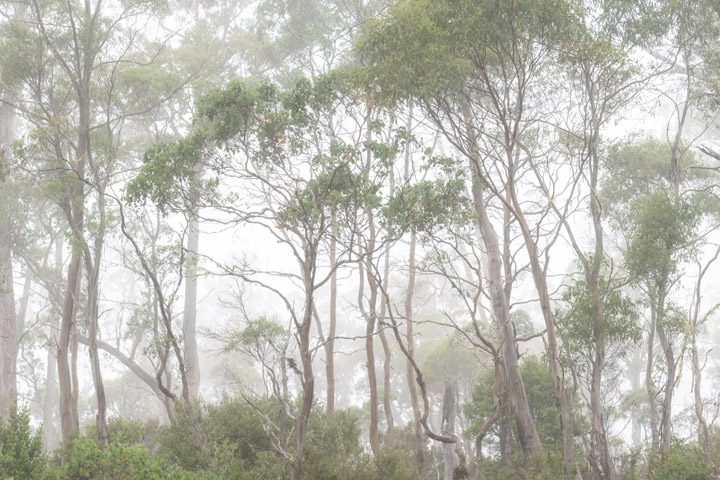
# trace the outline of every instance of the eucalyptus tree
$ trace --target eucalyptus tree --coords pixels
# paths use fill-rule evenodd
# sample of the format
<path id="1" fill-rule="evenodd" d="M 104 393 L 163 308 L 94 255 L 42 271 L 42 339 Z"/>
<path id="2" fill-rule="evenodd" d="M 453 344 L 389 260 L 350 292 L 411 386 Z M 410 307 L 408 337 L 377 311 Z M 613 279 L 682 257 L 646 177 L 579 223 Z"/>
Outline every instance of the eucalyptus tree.
<path id="1" fill-rule="evenodd" d="M 0 419 L 7 418 L 10 412 L 10 405 L 16 402 L 17 388 L 17 344 L 19 340 L 15 307 L 13 276 L 13 258 L 12 251 L 13 237 L 12 198 L 10 161 L 12 154 L 12 143 L 15 138 L 18 122 L 14 106 L 18 92 L 18 79 L 8 67 L 13 59 L 4 58 L 0 67 L 0 199 L 4 206 L 0 214 L 0 351 L 0 414 Z M 25 14 L 24 6 L 12 4 L 2 10 L 2 16 L 8 21 L 0 23 L 0 27 L 5 31 L 12 29 L 11 21 L 16 21 Z"/>
<path id="2" fill-rule="evenodd" d="M 126 108 L 118 94 L 117 83 L 122 67 L 145 62 L 152 52 L 142 51 L 137 42 L 143 23 L 139 21 L 155 9 L 155 2 L 137 2 L 112 8 L 102 2 L 57 4 L 30 1 L 22 2 L 27 8 L 27 19 L 13 24 L 5 40 L 16 61 L 8 66 L 19 81 L 19 91 L 15 106 L 33 134 L 25 139 L 21 157 L 30 171 L 43 171 L 39 188 L 53 191 L 53 198 L 61 208 L 73 239 L 63 298 L 57 357 L 60 388 L 60 412 L 64 446 L 78 428 L 77 401 L 78 397 L 77 358 L 78 323 L 87 320 L 92 375 L 98 401 L 97 425 L 99 438 L 104 443 L 108 441 L 104 393 L 97 344 L 99 325 L 99 294 L 103 247 L 108 226 L 108 207 L 105 194 L 117 175 L 119 150 L 123 140 L 122 129 L 127 119 L 138 112 Z M 87 280 L 86 296 L 82 297 L 80 285 L 83 269 Z M 125 46 L 121 51 L 115 47 L 121 44 Z"/>
<path id="3" fill-rule="evenodd" d="M 283 315 L 287 316 L 299 361 L 289 358 L 283 359 L 297 377 L 299 407 L 280 394 L 277 399 L 283 407 L 283 415 L 294 422 L 294 448 L 279 440 L 277 426 L 256 403 L 251 402 L 266 421 L 265 428 L 276 451 L 283 459 L 292 479 L 300 477 L 308 423 L 315 396 L 315 377 L 312 360 L 316 347 L 312 346 L 311 332 L 316 291 L 329 281 L 335 269 L 354 260 L 355 237 L 365 229 L 360 211 L 377 201 L 377 184 L 361 174 L 364 157 L 363 136 L 354 135 L 356 128 L 349 128 L 346 122 L 362 122 L 365 116 L 356 114 L 362 107 L 346 74 L 338 72 L 313 80 L 297 79 L 294 88 L 284 91 L 269 82 L 254 83 L 234 80 L 227 87 L 210 91 L 199 103 L 195 132 L 176 144 L 157 147 L 148 155 L 144 166 L 129 192 L 130 196 L 146 196 L 156 201 L 187 192 L 188 180 L 199 162 L 206 175 L 201 179 L 200 204 L 211 206 L 221 215 L 214 220 L 239 226 L 256 228 L 283 246 L 296 261 L 296 268 L 281 270 L 259 268 L 247 261 L 236 262 L 209 258 L 218 274 L 237 278 L 249 286 L 265 290 L 279 299 Z M 321 263 L 321 253 L 327 251 L 331 236 L 340 236 L 336 263 L 331 269 Z M 335 229 L 330 222 L 331 216 L 345 228 Z M 302 297 L 301 307 L 293 301 L 294 292 Z M 242 189 L 246 194 L 238 196 L 235 189 Z"/>
<path id="4" fill-rule="evenodd" d="M 671 290 L 679 279 L 679 263 L 688 258 L 692 250 L 699 218 L 697 206 L 683 198 L 661 190 L 639 199 L 636 204 L 637 215 L 633 220 L 631 238 L 626 255 L 627 267 L 631 273 L 647 290 L 650 312 L 650 342 L 654 342 L 653 333 L 657 334 L 663 353 L 667 370 L 664 385 L 657 391 L 652 376 L 652 363 L 648 361 L 647 384 L 650 406 L 650 421 L 653 438 L 653 446 L 659 446 L 662 453 L 666 453 L 670 447 L 673 393 L 676 385 L 680 359 L 675 357 L 682 339 L 684 312 L 672 304 L 668 297 Z M 657 418 L 656 398 L 661 390 L 663 395 L 661 417 Z M 649 343 L 648 358 L 653 358 L 652 343 Z"/>
<path id="5" fill-rule="evenodd" d="M 639 19 L 611 2 L 587 2 L 580 12 L 578 28 L 571 32 L 567 39 L 573 46 L 564 49 L 559 59 L 566 71 L 549 85 L 558 88 L 569 88 L 570 97 L 561 102 L 560 115 L 554 120 L 559 137 L 558 147 L 561 158 L 568 158 L 572 166 L 570 194 L 562 201 L 556 200 L 558 188 L 552 177 L 537 175 L 539 165 L 529 154 L 537 183 L 545 195 L 552 199 L 550 204 L 556 218 L 562 225 L 582 271 L 584 285 L 591 300 L 591 317 L 584 317 L 577 312 L 573 314 L 572 322 L 590 321 L 591 343 L 585 344 L 588 363 L 584 368 L 589 380 L 591 425 L 586 454 L 595 475 L 604 474 L 606 478 L 617 478 L 614 462 L 611 456 L 603 411 L 604 376 L 613 359 L 607 353 L 634 336 L 631 323 L 624 331 L 618 330 L 617 302 L 623 303 L 616 290 L 623 284 L 612 266 L 612 260 L 606 246 L 605 224 L 608 210 L 599 195 L 603 182 L 607 178 L 607 127 L 625 111 L 650 80 L 665 71 L 662 67 L 645 68 L 633 57 L 643 42 L 652 39 L 654 32 L 646 25 L 628 25 L 638 21 L 652 25 L 657 13 L 651 10 Z M 577 228 L 570 225 L 578 215 L 586 215 L 584 206 L 588 206 L 593 233 L 591 242 L 582 241 Z M 565 294 L 565 300 L 585 298 L 576 280 Z M 571 336 L 576 324 L 566 332 Z M 605 308 L 609 309 L 606 320 Z"/>
<path id="6" fill-rule="evenodd" d="M 0 106 L 0 199 L 5 206 L 0 213 L 0 351 L 0 399 L 0 418 L 7 418 L 10 412 L 10 405 L 16 401 L 17 388 L 16 367 L 17 341 L 18 341 L 13 277 L 12 234 L 12 223 L 9 198 L 5 198 L 10 192 L 8 176 L 9 174 L 8 163 L 15 119 L 13 110 L 4 101 Z"/>
<path id="7" fill-rule="evenodd" d="M 503 257 L 488 209 L 488 201 L 498 202 L 519 225 L 545 320 L 548 339 L 548 352 L 556 383 L 556 398 L 563 428 L 563 451 L 568 473 L 579 474 L 575 465 L 573 431 L 568 399 L 558 358 L 554 321 L 547 282 L 547 254 L 558 231 L 557 225 L 549 237 L 543 236 L 544 246 L 539 243 L 536 230 L 540 225 L 531 225 L 529 206 L 516 190 L 523 172 L 522 139 L 538 122 L 542 115 L 534 99 L 547 93 L 541 90 L 543 75 L 550 75 L 558 47 L 567 37 L 567 31 L 576 21 L 576 5 L 571 2 L 516 2 L 505 4 L 467 2 L 462 4 L 413 2 L 405 2 L 396 5 L 385 18 L 375 23 L 368 31 L 363 47 L 374 67 L 370 76 L 377 78 L 381 89 L 391 95 L 406 91 L 414 93 L 425 114 L 450 142 L 468 161 L 479 227 L 488 252 L 488 282 L 495 319 L 503 330 L 503 349 L 511 401 L 523 451 L 528 457 L 542 448 L 531 418 L 517 363 L 517 353 L 509 315 L 509 300 L 504 289 L 508 279 L 503 280 Z M 541 213 L 535 221 L 541 221 L 546 216 Z"/>
<path id="8" fill-rule="evenodd" d="M 650 440 L 653 453 L 666 453 L 672 438 L 672 413 L 674 393 L 680 375 L 686 347 L 696 345 L 696 329 L 703 316 L 712 314 L 714 307 L 702 312 L 697 296 L 702 297 L 703 274 L 714 261 L 714 256 L 707 256 L 705 245 L 708 232 L 715 229 L 717 204 L 712 192 L 714 181 L 708 170 L 703 168 L 698 157 L 687 151 L 679 157 L 676 168 L 672 166 L 672 146 L 655 140 L 646 140 L 629 144 L 621 144 L 609 151 L 607 165 L 612 176 L 605 181 L 600 195 L 618 232 L 626 232 L 625 268 L 630 274 L 629 280 L 641 289 L 642 302 L 648 312 L 647 349 L 645 376 L 649 414 Z M 690 259 L 699 265 L 699 276 L 692 280 L 695 299 L 687 309 L 674 294 L 690 284 L 681 272 Z M 680 195 L 674 194 L 674 172 L 680 172 Z M 663 368 L 657 368 L 658 342 L 663 363 Z"/>
<path id="9" fill-rule="evenodd" d="M 249 70 L 249 63 L 245 58 L 250 56 L 254 42 L 247 34 L 242 17 L 248 8 L 257 2 L 249 0 L 223 0 L 219 2 L 209 1 L 178 2 L 177 8 L 166 23 L 184 25 L 179 31 L 174 31 L 175 27 L 166 26 L 179 40 L 179 46 L 168 55 L 168 61 L 180 72 L 188 78 L 189 93 L 179 97 L 185 100 L 179 105 L 169 105 L 170 127 L 173 136 L 179 138 L 191 128 L 187 120 L 194 104 L 204 92 L 219 85 L 236 75 L 238 70 Z M 191 190 L 182 203 L 180 210 L 186 217 L 187 232 L 186 239 L 186 266 L 184 278 L 184 298 L 182 327 L 184 355 L 191 397 L 198 397 L 200 387 L 200 362 L 198 353 L 197 298 L 199 265 L 200 219 L 197 192 Z M 156 142 L 167 141 L 167 138 L 155 138 Z"/>
<path id="10" fill-rule="evenodd" d="M 257 5 L 244 37 L 247 41 L 246 58 L 249 74 L 265 75 L 285 85 L 292 85 L 296 75 L 312 78 L 326 74 L 337 68 L 345 68 L 357 62 L 351 48 L 359 32 L 357 27 L 379 12 L 385 2 L 374 0 L 339 1 L 335 0 L 261 0 Z M 367 327 L 373 326 L 366 343 L 369 357 L 375 358 L 374 339 L 376 335 L 380 338 L 384 354 L 383 371 L 383 401 L 388 432 L 388 442 L 392 443 L 393 418 L 390 403 L 391 350 L 384 328 L 375 329 L 375 323 L 384 321 L 384 309 L 388 308 L 382 296 L 375 293 L 374 302 L 359 301 L 358 307 L 368 302 L 373 304 L 362 308 Z M 329 281 L 330 298 L 326 331 L 323 333 L 324 312 L 318 311 L 316 317 L 325 355 L 326 391 L 326 406 L 331 413 L 335 408 L 336 387 L 335 382 L 335 339 L 338 329 L 338 270 Z M 370 387 L 372 419 L 369 428 L 376 432 L 378 395 L 376 385 L 375 361 L 368 360 L 368 379 Z M 393 129 L 388 112 L 378 108 L 370 108 L 366 114 L 375 122 L 384 121 L 386 133 Z M 336 260 L 338 247 L 335 239 L 331 238 L 328 252 L 331 270 Z M 360 297 L 365 294 L 364 283 L 370 291 L 376 289 L 371 278 L 359 271 L 362 289 Z M 389 267 L 389 245 L 376 239 L 371 242 L 380 248 L 385 247 L 383 255 Z M 374 452 L 378 444 L 375 432 L 371 436 Z M 366 130 L 369 140 L 373 135 L 368 123 Z M 379 226 L 374 232 L 381 237 Z M 394 180 L 386 178 L 389 184 Z M 369 269 L 362 267 L 366 274 Z"/>

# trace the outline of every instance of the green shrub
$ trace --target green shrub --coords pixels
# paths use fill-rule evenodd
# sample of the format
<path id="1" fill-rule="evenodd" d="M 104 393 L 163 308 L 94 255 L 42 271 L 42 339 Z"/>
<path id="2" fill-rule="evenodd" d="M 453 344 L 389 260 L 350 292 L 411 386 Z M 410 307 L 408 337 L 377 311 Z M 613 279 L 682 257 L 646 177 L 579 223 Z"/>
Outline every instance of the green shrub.
<path id="1" fill-rule="evenodd" d="M 0 480 L 36 480 L 48 478 L 52 478 L 47 459 L 43 451 L 42 433 L 32 431 L 29 422 L 29 417 L 27 409 L 18 409 L 12 405 L 9 417 L 4 421 L 0 418 Z"/>
<path id="2" fill-rule="evenodd" d="M 218 478 L 205 472 L 196 472 L 192 473 L 170 466 L 164 461 L 151 458 L 147 448 L 142 444 L 127 445 L 113 441 L 106 450 L 101 449 L 95 440 L 86 435 L 75 439 L 69 452 L 65 455 L 64 464 L 61 473 L 62 478 L 77 480 L 132 480 L 136 479 L 153 480 L 213 480 Z"/>
<path id="3" fill-rule="evenodd" d="M 256 411 L 244 401 L 226 399 L 217 405 L 195 405 L 191 416 L 186 412 L 178 412 L 176 424 L 164 428 L 159 435 L 158 457 L 189 471 L 209 471 L 225 480 L 288 479 L 289 475 L 284 461 L 273 448 L 263 428 L 262 420 Z M 376 460 L 366 449 L 362 442 L 362 433 L 359 417 L 351 410 L 338 410 L 331 415 L 319 408 L 315 408 L 310 417 L 302 462 L 302 478 L 325 480 L 414 480 L 425 477 L 419 476 L 413 460 L 412 450 L 386 450 Z M 294 422 L 285 416 L 286 437 L 290 439 L 288 450 L 292 455 L 295 449 Z M 280 412 L 279 407 L 274 399 L 254 399 L 256 405 L 268 412 Z"/>
<path id="4" fill-rule="evenodd" d="M 697 449 L 690 445 L 674 444 L 670 449 L 667 454 L 653 472 L 653 480 L 713 480 L 713 466 L 706 462 L 702 454 Z"/>

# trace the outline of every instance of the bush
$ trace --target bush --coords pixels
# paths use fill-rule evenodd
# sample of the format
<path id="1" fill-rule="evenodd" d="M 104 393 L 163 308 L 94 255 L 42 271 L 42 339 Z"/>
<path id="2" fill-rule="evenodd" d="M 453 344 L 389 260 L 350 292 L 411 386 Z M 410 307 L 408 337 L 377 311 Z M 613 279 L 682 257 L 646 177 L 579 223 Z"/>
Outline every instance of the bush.
<path id="1" fill-rule="evenodd" d="M 104 451 L 95 440 L 85 435 L 75 439 L 70 450 L 65 457 L 64 466 L 61 470 L 61 477 L 77 480 L 132 480 L 136 479 L 153 480 L 213 480 L 218 478 L 205 472 L 190 473 L 170 466 L 162 460 L 152 459 L 146 447 L 140 444 L 130 445 L 114 442 Z"/>
<path id="2" fill-rule="evenodd" d="M 690 445 L 675 444 L 670 449 L 667 454 L 653 472 L 653 480 L 713 480 L 713 466 L 705 461 L 703 455 Z"/>
<path id="3" fill-rule="evenodd" d="M 52 478 L 47 459 L 43 451 L 43 441 L 41 432 L 33 432 L 29 423 L 29 417 L 27 409 L 18 409 L 12 405 L 9 417 L 4 421 L 0 418 L 0 480 L 35 480 Z"/>
<path id="4" fill-rule="evenodd" d="M 253 480 L 262 478 L 285 479 L 289 477 L 284 461 L 272 447 L 263 428 L 261 419 L 255 410 L 242 400 L 226 400 L 217 405 L 195 405 L 192 417 L 195 424 L 191 427 L 191 419 L 187 412 L 178 412 L 177 421 L 159 434 L 158 456 L 189 471 L 207 470 L 225 480 Z M 373 480 L 377 479 L 412 480 L 420 478 L 410 453 L 401 449 L 385 451 L 376 459 L 367 452 L 361 441 L 362 435 L 359 419 L 351 410 L 339 410 L 330 415 L 316 407 L 310 417 L 302 463 L 302 478 L 329 480 Z M 256 404 L 268 412 L 280 411 L 274 399 L 255 399 Z M 294 422 L 286 417 L 285 432 L 293 432 Z M 294 435 L 290 435 L 289 449 L 292 454 L 295 448 Z"/>

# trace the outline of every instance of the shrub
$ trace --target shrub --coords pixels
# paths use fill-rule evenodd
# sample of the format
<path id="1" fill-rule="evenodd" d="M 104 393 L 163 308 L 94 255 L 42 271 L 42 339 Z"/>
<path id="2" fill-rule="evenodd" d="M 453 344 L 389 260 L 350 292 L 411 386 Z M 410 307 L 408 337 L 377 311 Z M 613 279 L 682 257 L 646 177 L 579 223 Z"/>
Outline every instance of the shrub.
<path id="1" fill-rule="evenodd" d="M 0 479 L 5 480 L 34 480 L 52 478 L 47 459 L 43 451 L 43 441 L 41 432 L 33 432 L 29 423 L 29 417 L 27 409 L 18 409 L 12 405 L 9 417 L 4 421 L 0 418 Z"/>
<path id="2" fill-rule="evenodd" d="M 95 440 L 86 435 L 75 439 L 69 452 L 67 452 L 61 474 L 62 478 L 71 478 L 75 480 L 132 480 L 136 479 L 153 480 L 214 480 L 218 478 L 206 472 L 197 472 L 191 473 L 170 466 L 164 461 L 151 458 L 147 448 L 142 444 L 127 445 L 113 441 L 106 450 L 101 449 Z"/>
<path id="3" fill-rule="evenodd" d="M 670 449 L 667 454 L 653 472 L 653 480 L 713 480 L 713 468 L 711 464 L 707 463 L 701 453 L 696 450 L 693 446 L 689 445 L 675 444 Z"/>

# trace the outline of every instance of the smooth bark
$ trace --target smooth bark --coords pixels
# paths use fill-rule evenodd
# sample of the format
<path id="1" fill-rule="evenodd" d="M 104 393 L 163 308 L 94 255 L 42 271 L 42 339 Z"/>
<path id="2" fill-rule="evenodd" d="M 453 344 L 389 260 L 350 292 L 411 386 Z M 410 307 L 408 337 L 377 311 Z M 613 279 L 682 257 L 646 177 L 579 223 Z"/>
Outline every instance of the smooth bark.
<path id="1" fill-rule="evenodd" d="M 197 207 L 190 212 L 188 224 L 188 231 L 185 275 L 184 296 L 183 326 L 184 352 L 190 398 L 196 398 L 199 393 L 201 376 L 197 340 L 197 299 L 198 283 L 197 270 L 200 232 Z"/>
<path id="2" fill-rule="evenodd" d="M 17 390 L 17 341 L 18 337 L 14 295 L 12 256 L 12 225 L 9 211 L 2 209 L 0 213 L 0 419 L 7 418 L 10 410 L 10 406 L 16 402 Z M 4 189 L 5 178 L 7 171 L 4 159 L 8 157 L 10 152 L 10 147 L 14 134 L 16 118 L 13 111 L 4 99 L 0 98 L 0 190 Z"/>

